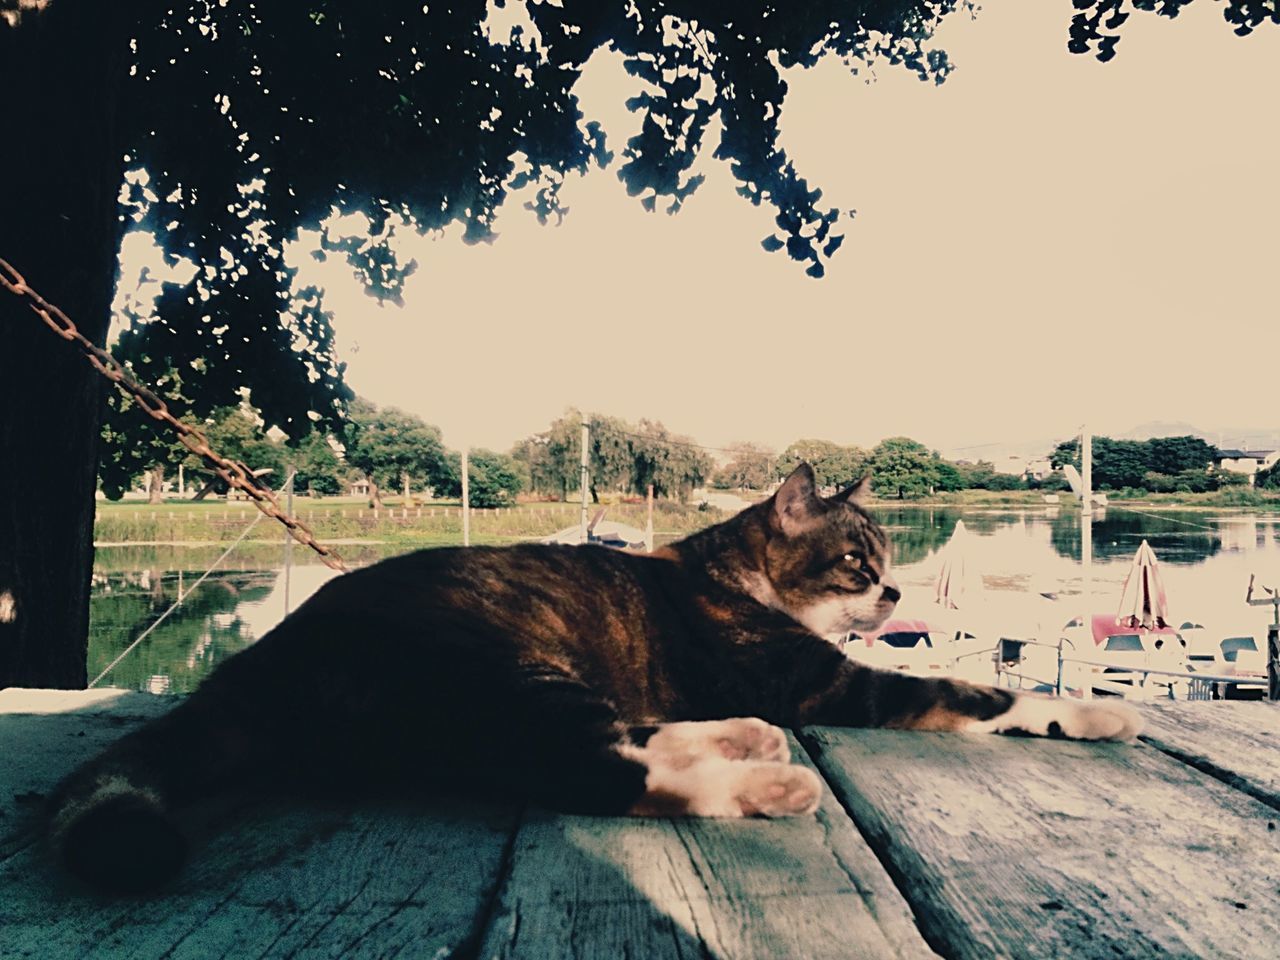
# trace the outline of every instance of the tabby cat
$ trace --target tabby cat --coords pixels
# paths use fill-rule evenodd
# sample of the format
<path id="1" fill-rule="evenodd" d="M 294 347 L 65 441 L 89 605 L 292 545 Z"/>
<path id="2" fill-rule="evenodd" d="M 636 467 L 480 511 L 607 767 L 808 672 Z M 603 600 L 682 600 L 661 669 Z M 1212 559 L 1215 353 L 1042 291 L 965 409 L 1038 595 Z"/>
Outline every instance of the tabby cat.
<path id="1" fill-rule="evenodd" d="M 1086 739 L 1131 738 L 1140 724 L 1128 706 L 1029 697 L 1004 689 L 872 669 L 849 660 L 822 635 L 879 626 L 899 601 L 886 534 L 861 505 L 867 481 L 825 500 L 817 494 L 812 469 L 802 464 L 769 500 L 646 557 L 592 546 L 521 545 L 499 548 L 435 549 L 399 556 L 333 580 L 256 644 L 228 660 L 174 710 L 129 734 L 65 779 L 53 796 L 49 836 L 69 870 L 98 888 L 128 893 L 152 888 L 178 871 L 187 846 L 173 814 L 197 800 L 254 782 L 391 783 L 398 789 L 465 789 L 523 798 L 560 810 L 586 813 L 731 817 L 807 815 L 817 807 L 823 784 L 807 767 L 792 764 L 783 727 L 816 724 L 1021 733 Z"/>

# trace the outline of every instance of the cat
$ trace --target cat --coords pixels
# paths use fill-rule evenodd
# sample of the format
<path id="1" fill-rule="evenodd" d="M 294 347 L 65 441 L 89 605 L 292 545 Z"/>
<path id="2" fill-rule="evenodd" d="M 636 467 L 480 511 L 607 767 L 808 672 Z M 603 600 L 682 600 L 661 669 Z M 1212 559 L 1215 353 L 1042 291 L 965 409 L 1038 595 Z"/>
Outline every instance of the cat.
<path id="1" fill-rule="evenodd" d="M 389 783 L 399 790 L 470 789 L 580 813 L 727 817 L 804 815 L 817 809 L 823 782 L 807 767 L 792 763 L 784 728 L 807 724 L 1018 733 L 1086 739 L 1131 739 L 1141 724 L 1129 706 L 1032 697 L 1001 688 L 872 669 L 846 658 L 824 635 L 876 628 L 900 600 L 887 534 L 864 508 L 866 479 L 831 497 L 819 497 L 811 467 L 801 464 L 768 500 L 647 556 L 590 546 L 534 545 L 430 549 L 395 557 L 333 580 L 254 645 L 230 658 L 174 710 L 129 734 L 69 776 L 52 795 L 48 835 L 69 871 L 100 890 L 131 893 L 152 889 L 177 874 L 187 846 L 174 814 L 198 800 L 259 779 L 329 785 Z"/>

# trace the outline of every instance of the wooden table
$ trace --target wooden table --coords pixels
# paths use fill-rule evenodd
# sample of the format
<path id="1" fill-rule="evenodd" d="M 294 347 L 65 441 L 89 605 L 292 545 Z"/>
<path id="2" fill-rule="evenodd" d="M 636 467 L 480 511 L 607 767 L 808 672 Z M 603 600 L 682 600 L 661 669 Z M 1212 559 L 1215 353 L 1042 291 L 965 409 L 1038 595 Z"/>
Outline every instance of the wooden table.
<path id="1" fill-rule="evenodd" d="M 1265 703 L 1201 702 L 1144 705 L 1149 731 L 1140 745 L 1093 744 L 1013 738 L 812 728 L 797 732 L 795 756 L 818 769 L 830 787 L 817 816 L 775 822 L 584 818 L 496 804 L 481 807 L 443 800 L 425 806 L 374 804 L 251 805 L 197 838 L 194 861 L 164 895 L 138 900 L 106 900 L 84 891 L 51 866 L 37 828 L 42 795 L 79 760 L 167 705 L 163 698 L 118 691 L 0 691 L 0 957 L 250 957 L 657 958 L 1062 957 L 1276 957 L 1280 940 L 1280 707 Z"/>

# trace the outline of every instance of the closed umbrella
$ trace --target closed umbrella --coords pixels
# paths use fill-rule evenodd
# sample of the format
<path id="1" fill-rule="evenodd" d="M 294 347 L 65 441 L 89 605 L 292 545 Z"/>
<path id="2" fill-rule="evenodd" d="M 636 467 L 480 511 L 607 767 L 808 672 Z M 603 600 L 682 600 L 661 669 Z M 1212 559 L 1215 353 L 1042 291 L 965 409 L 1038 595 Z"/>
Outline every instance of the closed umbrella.
<path id="1" fill-rule="evenodd" d="M 970 536 L 962 520 L 958 520 L 951 538 L 944 549 L 943 563 L 935 584 L 935 601 L 945 609 L 958 609 L 971 610 L 980 605 L 985 595 L 981 574 L 971 555 Z"/>
<path id="2" fill-rule="evenodd" d="M 1117 625 L 1138 628 L 1156 629 L 1167 627 L 1169 615 L 1166 593 L 1161 580 L 1157 558 L 1147 541 L 1143 540 L 1137 552 L 1123 587 L 1121 600 L 1116 619 Z"/>

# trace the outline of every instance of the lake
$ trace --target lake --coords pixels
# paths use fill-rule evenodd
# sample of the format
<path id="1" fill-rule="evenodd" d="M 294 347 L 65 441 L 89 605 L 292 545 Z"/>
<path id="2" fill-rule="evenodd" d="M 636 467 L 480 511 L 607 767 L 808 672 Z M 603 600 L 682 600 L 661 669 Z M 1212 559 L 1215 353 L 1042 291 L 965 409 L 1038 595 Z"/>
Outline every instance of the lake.
<path id="1" fill-rule="evenodd" d="M 177 693 L 191 691 L 220 661 L 251 644 L 335 574 L 298 547 L 286 576 L 283 548 L 260 544 L 237 548 L 201 586 L 192 586 L 225 547 L 99 547 L 91 601 L 89 679 L 94 679 L 164 613 L 182 593 L 185 601 L 109 671 L 99 685 Z M 1097 514 L 1093 527 L 1093 612 L 1114 611 L 1135 551 L 1145 538 L 1159 558 L 1175 627 L 1188 619 L 1225 633 L 1264 633 L 1271 609 L 1246 606 L 1243 601 L 1251 573 L 1264 585 L 1280 584 L 1280 516 L 1132 509 L 1113 506 Z M 968 557 L 979 567 L 991 598 L 1024 601 L 1032 597 L 1046 622 L 1065 622 L 1079 612 L 1083 584 L 1078 510 L 1051 508 L 1010 510 L 912 507 L 873 509 L 895 542 L 895 574 L 904 592 L 898 615 L 926 620 L 934 609 L 933 585 L 941 564 L 941 552 L 961 518 L 970 532 Z M 405 548 L 367 545 L 343 553 L 354 564 L 368 563 Z M 1046 592 L 1059 598 L 1052 603 L 1039 597 Z"/>

